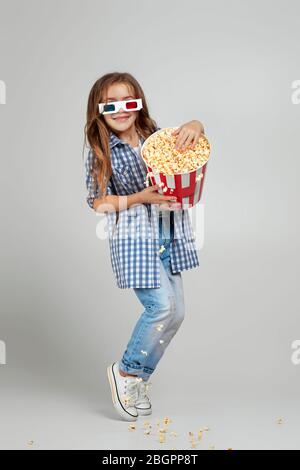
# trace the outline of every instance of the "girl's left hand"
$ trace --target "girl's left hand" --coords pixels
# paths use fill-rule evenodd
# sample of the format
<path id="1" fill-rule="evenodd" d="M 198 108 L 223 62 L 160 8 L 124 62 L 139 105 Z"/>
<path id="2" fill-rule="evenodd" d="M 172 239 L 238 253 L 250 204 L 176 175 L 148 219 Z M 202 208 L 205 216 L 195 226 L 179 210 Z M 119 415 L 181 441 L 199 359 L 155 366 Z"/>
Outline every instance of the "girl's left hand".
<path id="1" fill-rule="evenodd" d="M 181 126 L 172 133 L 173 136 L 178 136 L 176 140 L 175 146 L 176 150 L 182 151 L 186 149 L 187 147 L 192 148 L 197 144 L 201 136 L 204 135 L 204 128 L 201 122 L 196 120 L 193 120 Z"/>
<path id="2" fill-rule="evenodd" d="M 159 209 L 169 211 L 174 211 L 181 210 L 182 208 L 181 203 L 177 202 L 172 203 L 170 202 L 167 202 L 159 204 Z"/>

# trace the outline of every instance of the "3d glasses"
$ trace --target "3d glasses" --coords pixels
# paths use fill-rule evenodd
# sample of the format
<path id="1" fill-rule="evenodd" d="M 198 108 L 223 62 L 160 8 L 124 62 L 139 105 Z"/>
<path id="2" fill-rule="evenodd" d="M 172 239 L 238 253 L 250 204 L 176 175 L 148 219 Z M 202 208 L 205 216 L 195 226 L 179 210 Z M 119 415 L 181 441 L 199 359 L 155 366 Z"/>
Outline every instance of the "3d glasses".
<path id="1" fill-rule="evenodd" d="M 142 103 L 142 99 L 140 98 L 141 99 L 136 99 L 124 101 L 120 101 L 104 103 L 99 103 L 98 105 L 100 114 L 109 114 L 118 112 L 121 109 L 128 112 L 140 110 L 143 106 Z"/>

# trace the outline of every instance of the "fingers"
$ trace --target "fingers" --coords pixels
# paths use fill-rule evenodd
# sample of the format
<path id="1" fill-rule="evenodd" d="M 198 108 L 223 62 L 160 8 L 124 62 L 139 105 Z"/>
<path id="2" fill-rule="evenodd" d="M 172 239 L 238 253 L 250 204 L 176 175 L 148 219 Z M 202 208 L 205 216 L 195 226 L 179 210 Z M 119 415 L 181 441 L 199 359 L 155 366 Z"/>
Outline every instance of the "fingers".
<path id="1" fill-rule="evenodd" d="M 188 135 L 185 142 L 184 143 L 181 147 L 181 149 L 182 151 L 187 149 L 188 148 L 193 149 L 198 142 L 199 142 L 201 135 L 201 134 L 197 132 L 191 131 Z"/>
<path id="2" fill-rule="evenodd" d="M 155 184 L 157 185 L 150 186 L 147 188 L 148 190 L 153 192 L 159 189 L 160 187 L 160 185 L 159 184 Z"/>
<path id="3" fill-rule="evenodd" d="M 181 209 L 181 204 L 177 202 L 174 203 L 170 202 L 166 202 L 159 204 L 159 206 L 162 209 L 172 211 Z"/>
<path id="4" fill-rule="evenodd" d="M 159 193 L 158 192 L 157 196 L 159 200 L 164 201 L 173 201 L 171 202 L 177 201 L 177 197 L 172 195 L 166 195 Z M 160 188 L 160 184 L 157 184 L 148 188 L 145 189 L 147 190 L 151 190 L 152 193 Z M 156 198 L 156 195 L 155 196 Z"/>
<path id="5" fill-rule="evenodd" d="M 169 205 L 169 209 L 174 211 L 175 210 L 181 210 L 182 208 L 181 203 L 177 202 L 175 203 L 170 203 Z"/>
<path id="6" fill-rule="evenodd" d="M 192 148 L 193 147 L 199 142 L 200 136 L 196 135 L 193 140 L 192 144 Z"/>
<path id="7" fill-rule="evenodd" d="M 186 150 L 188 148 L 194 148 L 195 145 L 199 142 L 200 138 L 204 135 L 203 132 L 197 132 L 192 130 L 182 129 L 182 130 L 178 136 L 178 137 L 175 144 L 175 148 L 180 151 Z"/>
<path id="8" fill-rule="evenodd" d="M 175 148 L 178 150 L 179 150 L 185 141 L 188 135 L 188 131 L 184 129 L 183 129 L 178 136 L 175 144 Z"/>
<path id="9" fill-rule="evenodd" d="M 164 195 L 159 193 L 157 194 L 158 202 L 156 203 L 177 203 L 177 197 L 172 195 Z M 160 188 L 160 184 L 156 184 L 145 189 L 144 191 L 146 190 L 150 190 L 150 192 L 152 192 L 156 191 Z M 155 196 L 155 201 L 156 199 L 156 194 Z M 179 202 L 178 204 L 180 204 Z M 181 205 L 180 206 L 181 208 Z"/>
<path id="10" fill-rule="evenodd" d="M 181 131 L 181 127 L 179 127 L 173 131 L 172 134 L 174 136 L 179 135 L 177 134 Z"/>
<path id="11" fill-rule="evenodd" d="M 193 135 L 195 134 L 190 133 L 187 138 L 183 146 L 182 145 L 182 150 L 186 149 L 193 141 L 195 136 Z"/>
<path id="12" fill-rule="evenodd" d="M 170 201 L 172 202 L 177 201 L 177 197 L 175 196 L 168 196 L 160 195 L 159 199 L 163 201 Z"/>
<path id="13" fill-rule="evenodd" d="M 164 209 L 165 210 L 169 209 L 170 206 L 168 202 L 163 202 L 165 203 L 160 203 L 159 206 L 160 209 Z"/>
<path id="14" fill-rule="evenodd" d="M 201 131 L 200 134 L 197 133 L 194 138 L 193 142 L 193 146 L 195 146 L 204 135 L 203 131 L 202 133 Z"/>

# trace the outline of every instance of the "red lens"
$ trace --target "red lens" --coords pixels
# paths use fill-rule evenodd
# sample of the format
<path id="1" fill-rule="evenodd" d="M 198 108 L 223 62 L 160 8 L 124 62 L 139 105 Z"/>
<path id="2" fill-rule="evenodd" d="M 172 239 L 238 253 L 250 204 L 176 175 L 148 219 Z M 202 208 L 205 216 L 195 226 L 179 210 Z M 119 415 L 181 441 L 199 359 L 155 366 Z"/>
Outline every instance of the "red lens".
<path id="1" fill-rule="evenodd" d="M 136 109 L 137 107 L 137 101 L 133 101 L 126 103 L 126 109 Z"/>

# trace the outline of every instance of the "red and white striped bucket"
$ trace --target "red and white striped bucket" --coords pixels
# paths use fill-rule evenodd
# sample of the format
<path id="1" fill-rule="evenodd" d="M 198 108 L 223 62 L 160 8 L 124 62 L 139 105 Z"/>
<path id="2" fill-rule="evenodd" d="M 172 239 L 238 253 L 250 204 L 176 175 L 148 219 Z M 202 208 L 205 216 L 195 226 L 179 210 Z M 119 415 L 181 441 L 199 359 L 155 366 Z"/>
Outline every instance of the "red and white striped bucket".
<path id="1" fill-rule="evenodd" d="M 146 139 L 141 149 L 141 155 L 147 167 L 147 171 L 152 174 L 149 178 L 151 181 L 152 185 L 159 184 L 161 185 L 159 192 L 164 195 L 169 195 L 178 197 L 176 202 L 180 203 L 182 207 L 187 208 L 192 207 L 200 201 L 203 190 L 204 182 L 208 161 L 208 159 L 205 164 L 190 172 L 172 175 L 166 175 L 157 171 L 152 169 L 144 158 L 143 155 L 143 148 L 147 143 L 148 140 L 155 134 L 164 130 L 162 129 L 152 134 L 148 139 Z"/>

